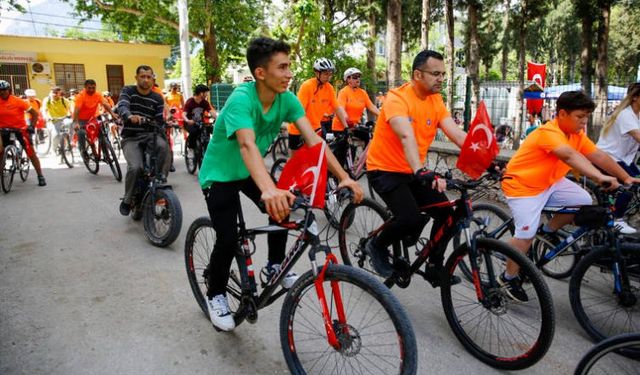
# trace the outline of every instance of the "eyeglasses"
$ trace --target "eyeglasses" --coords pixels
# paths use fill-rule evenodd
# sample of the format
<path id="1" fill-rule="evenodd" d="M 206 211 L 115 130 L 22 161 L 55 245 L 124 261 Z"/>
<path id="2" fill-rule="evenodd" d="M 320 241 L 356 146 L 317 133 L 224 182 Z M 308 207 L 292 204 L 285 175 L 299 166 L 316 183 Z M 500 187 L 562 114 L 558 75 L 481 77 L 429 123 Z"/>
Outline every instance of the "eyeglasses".
<path id="1" fill-rule="evenodd" d="M 446 78 L 446 72 L 442 71 L 444 72 L 434 71 L 435 72 L 420 69 L 416 69 L 424 73 L 427 73 L 434 77 L 439 77 Z"/>
<path id="2" fill-rule="evenodd" d="M 361 78 L 361 76 L 359 75 L 353 75 L 348 78 L 355 79 L 356 79 L 356 80 Z"/>

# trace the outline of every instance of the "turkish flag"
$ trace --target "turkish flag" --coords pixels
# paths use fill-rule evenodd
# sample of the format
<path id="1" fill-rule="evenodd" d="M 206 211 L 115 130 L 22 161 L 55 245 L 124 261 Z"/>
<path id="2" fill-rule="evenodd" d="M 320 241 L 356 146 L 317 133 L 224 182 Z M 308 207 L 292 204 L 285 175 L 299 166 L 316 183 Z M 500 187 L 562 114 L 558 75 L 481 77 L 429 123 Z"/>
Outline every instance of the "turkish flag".
<path id="1" fill-rule="evenodd" d="M 527 80 L 536 82 L 541 88 L 545 88 L 546 74 L 546 64 L 542 64 L 530 62 L 527 62 Z M 543 107 L 544 99 L 527 99 L 527 107 L 528 113 L 532 114 L 536 113 L 540 113 Z"/>
<path id="2" fill-rule="evenodd" d="M 310 147 L 305 145 L 296 151 L 291 159 L 285 164 L 277 185 L 278 188 L 291 191 L 298 190 L 304 195 L 309 197 L 309 201 L 312 207 L 319 208 L 323 208 L 325 204 L 325 193 L 327 177 L 327 169 L 325 153 L 326 143 L 322 142 Z"/>
<path id="3" fill-rule="evenodd" d="M 456 165 L 456 167 L 474 179 L 480 177 L 487 169 L 495 158 L 499 151 L 495 138 L 493 129 L 484 101 L 481 101 L 474 119 L 471 124 Z"/>

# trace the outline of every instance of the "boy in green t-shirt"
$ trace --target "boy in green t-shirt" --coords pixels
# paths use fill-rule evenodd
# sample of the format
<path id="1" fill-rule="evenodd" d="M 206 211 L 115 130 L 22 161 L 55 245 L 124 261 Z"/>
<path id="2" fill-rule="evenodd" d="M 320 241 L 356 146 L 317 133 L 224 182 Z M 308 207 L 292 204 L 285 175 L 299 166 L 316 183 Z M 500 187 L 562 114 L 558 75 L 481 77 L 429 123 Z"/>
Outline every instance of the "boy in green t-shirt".
<path id="1" fill-rule="evenodd" d="M 291 192 L 277 188 L 266 169 L 262 157 L 269 145 L 277 137 L 282 122 L 294 122 L 307 144 L 313 145 L 323 141 L 312 129 L 296 96 L 287 89 L 292 76 L 289 57 L 290 47 L 286 43 L 267 38 L 258 38 L 251 41 L 247 50 L 247 61 L 255 82 L 244 83 L 234 90 L 217 119 L 212 139 L 208 145 L 199 176 L 200 181 L 216 235 L 216 240 L 209 264 L 207 303 L 212 324 L 222 330 L 229 331 L 234 329 L 235 325 L 225 293 L 231 264 L 237 247 L 237 216 L 240 209 L 239 195 L 241 191 L 255 203 L 263 200 L 270 223 L 281 222 L 289 215 L 290 206 L 295 198 Z M 287 233 L 281 231 L 268 235 L 269 261 L 267 268 L 270 274 L 274 274 L 284 259 Z M 346 187 L 354 191 L 354 201 L 359 202 L 363 195 L 361 187 L 342 169 L 330 150 L 326 148 L 328 168 L 340 181 L 340 187 Z M 283 287 L 290 288 L 298 276 L 292 273 L 283 279 Z"/>

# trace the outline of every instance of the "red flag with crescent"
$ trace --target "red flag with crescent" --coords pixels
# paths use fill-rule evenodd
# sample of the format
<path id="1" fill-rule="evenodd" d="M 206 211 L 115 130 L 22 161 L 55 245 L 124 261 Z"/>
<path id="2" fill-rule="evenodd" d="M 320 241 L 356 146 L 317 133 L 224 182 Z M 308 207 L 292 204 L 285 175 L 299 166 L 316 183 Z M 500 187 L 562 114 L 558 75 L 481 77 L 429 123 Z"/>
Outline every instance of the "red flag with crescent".
<path id="1" fill-rule="evenodd" d="M 536 82 L 541 88 L 545 88 L 546 74 L 546 64 L 542 64 L 531 62 L 527 62 L 527 80 L 531 82 Z M 541 112 L 543 107 L 544 101 L 543 99 L 527 99 L 527 109 L 528 113 L 532 114 Z"/>
<path id="2" fill-rule="evenodd" d="M 296 151 L 289 161 L 285 165 L 277 184 L 277 188 L 292 191 L 297 190 L 309 197 L 309 201 L 314 208 L 323 208 L 325 204 L 325 194 L 327 175 L 327 166 L 325 153 L 326 143 L 322 142 L 310 147 L 305 145 Z"/>
<path id="3" fill-rule="evenodd" d="M 472 122 L 458 158 L 456 167 L 475 180 L 482 175 L 487 169 L 495 158 L 499 151 L 495 138 L 493 129 L 484 101 L 481 101 L 475 117 Z"/>

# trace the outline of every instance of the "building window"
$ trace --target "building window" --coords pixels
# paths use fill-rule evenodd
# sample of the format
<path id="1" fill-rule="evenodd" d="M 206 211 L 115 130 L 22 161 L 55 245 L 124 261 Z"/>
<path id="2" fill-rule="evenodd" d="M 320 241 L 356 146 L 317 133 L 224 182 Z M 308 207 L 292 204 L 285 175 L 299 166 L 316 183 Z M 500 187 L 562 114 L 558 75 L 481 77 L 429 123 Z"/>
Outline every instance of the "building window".
<path id="1" fill-rule="evenodd" d="M 108 86 L 108 90 L 111 95 L 113 100 L 117 103 L 119 95 L 124 84 L 123 65 L 106 65 L 106 69 Z"/>
<path id="2" fill-rule="evenodd" d="M 24 94 L 24 91 L 29 88 L 29 82 L 27 72 L 27 64 L 0 63 L 0 80 L 5 80 L 11 84 L 13 94 L 18 96 Z"/>
<path id="3" fill-rule="evenodd" d="M 83 64 L 61 64 L 55 63 L 54 68 L 56 81 L 56 85 L 61 87 L 68 93 L 70 89 L 74 88 L 75 89 L 82 90 L 84 86 L 85 78 L 85 70 Z"/>

